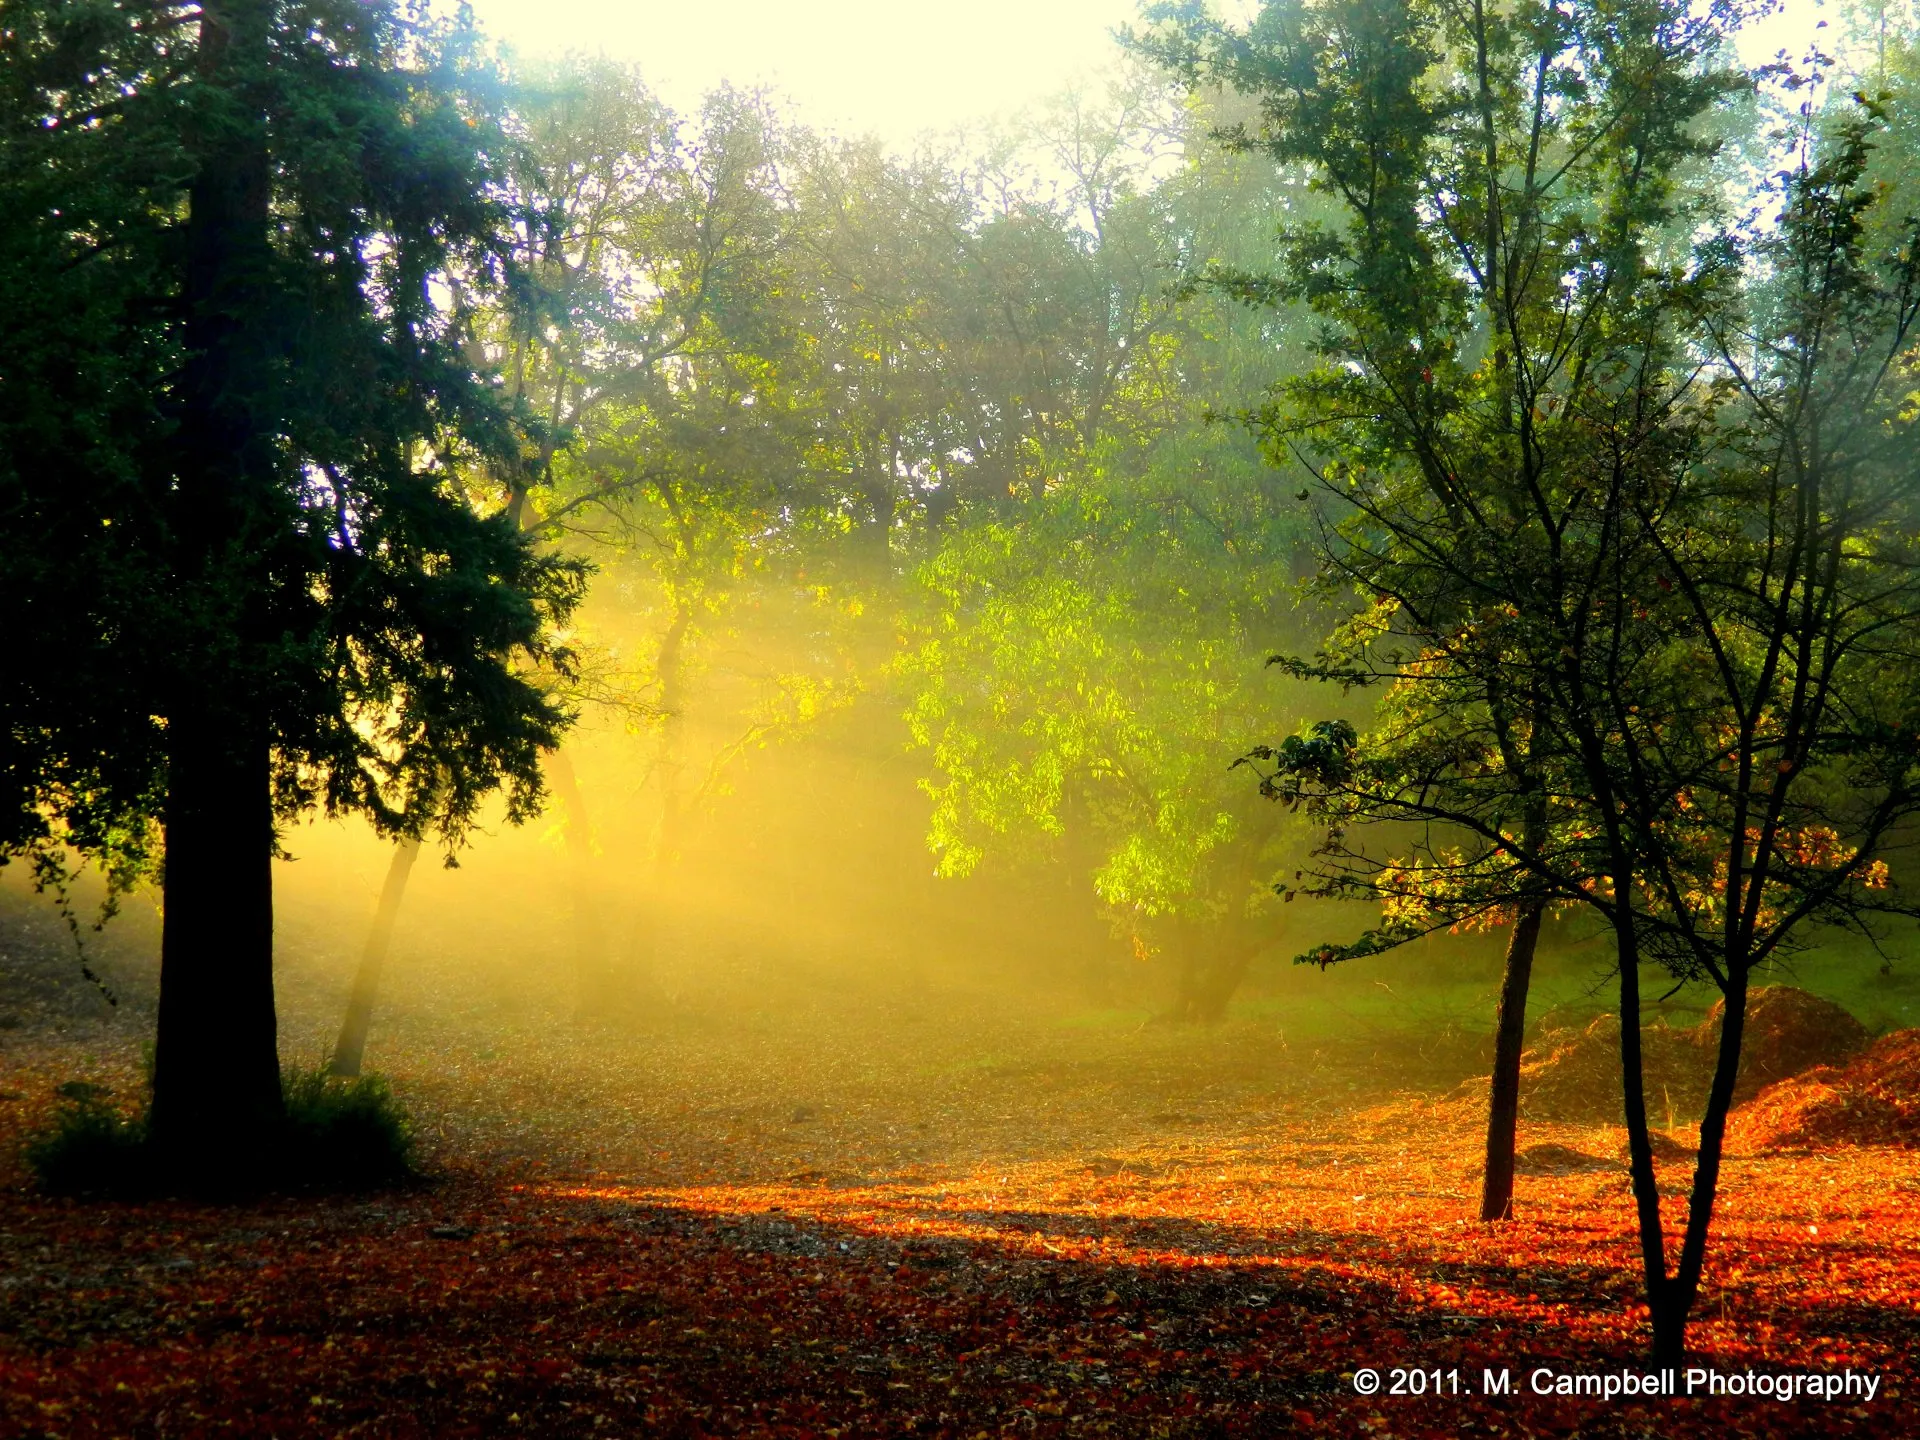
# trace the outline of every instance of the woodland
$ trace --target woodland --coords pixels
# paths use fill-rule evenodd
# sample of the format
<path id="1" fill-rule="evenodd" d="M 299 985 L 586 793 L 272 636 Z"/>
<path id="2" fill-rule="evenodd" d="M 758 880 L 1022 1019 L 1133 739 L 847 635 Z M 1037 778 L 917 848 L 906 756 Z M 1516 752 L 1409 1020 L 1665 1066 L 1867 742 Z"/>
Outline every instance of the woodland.
<path id="1" fill-rule="evenodd" d="M 1920 1320 L 1920 871 L 1920 13 L 1853 0 L 1764 64 L 1736 42 L 1769 9 L 1739 0 L 1155 0 L 1116 36 L 1108 72 L 995 125 L 902 147 L 813 127 L 768 92 L 723 86 L 679 114 L 626 62 L 521 58 L 461 9 L 383 0 L 0 0 L 0 605 L 13 646 L 0 681 L 0 1413 L 4 1435 L 1906 1435 Z M 1698 1374 L 1738 1388 L 1589 1394 L 1537 1378 Z"/>

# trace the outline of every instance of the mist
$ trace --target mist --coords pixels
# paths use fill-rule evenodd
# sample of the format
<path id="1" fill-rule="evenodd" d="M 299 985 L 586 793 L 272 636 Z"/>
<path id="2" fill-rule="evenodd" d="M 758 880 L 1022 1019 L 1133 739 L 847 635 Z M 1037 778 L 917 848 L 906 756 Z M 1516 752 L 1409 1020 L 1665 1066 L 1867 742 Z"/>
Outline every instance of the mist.
<path id="1" fill-rule="evenodd" d="M 1920 477 L 1912 377 L 1920 362 L 1920 20 L 1902 8 L 1578 0 L 893 6 L 360 0 L 9 0 L 0 45 L 0 583 L 0 1171 L 0 1435 L 652 1436 L 1905 1435 L 1920 1188 Z"/>

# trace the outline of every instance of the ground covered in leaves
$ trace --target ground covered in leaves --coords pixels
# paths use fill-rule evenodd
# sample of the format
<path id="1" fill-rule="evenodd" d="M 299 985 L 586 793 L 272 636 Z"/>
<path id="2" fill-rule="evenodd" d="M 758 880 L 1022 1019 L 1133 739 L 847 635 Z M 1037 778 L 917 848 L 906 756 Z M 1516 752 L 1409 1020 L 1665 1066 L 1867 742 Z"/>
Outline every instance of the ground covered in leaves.
<path id="1" fill-rule="evenodd" d="M 271 1198 L 240 1204 L 63 1202 L 34 1196 L 10 1153 L 0 1178 L 0 1435 L 45 1436 L 1395 1435 L 1910 1435 L 1920 1323 L 1920 1155 L 1898 1145 L 1755 1149 L 1731 1160 L 1696 1341 L 1701 1363 L 1725 1372 L 1852 1371 L 1880 1378 L 1874 1400 L 1540 1398 L 1532 1374 L 1637 1371 L 1645 1337 L 1618 1129 L 1529 1122 L 1517 1220 L 1490 1228 L 1473 1220 L 1480 1108 L 1455 1086 L 1477 1059 L 1431 1023 L 1396 1037 L 1357 1019 L 1338 1040 L 1251 1019 L 1196 1033 L 914 991 L 720 1013 L 689 1006 L 647 1025 L 582 1026 L 533 1002 L 413 1005 L 403 987 L 375 1049 L 419 1120 L 431 1184 L 373 1198 Z M 140 1023 L 14 1001 L 0 1032 L 0 1133 L 19 1135 L 45 1118 L 55 1084 L 80 1078 L 137 1096 Z M 285 988 L 290 1051 L 334 1001 L 320 985 L 309 1018 L 297 968 Z M 1424 1395 L 1357 1395 L 1362 1368 L 1423 1371 Z M 1687 1161 L 1662 1162 L 1672 1224 L 1680 1222 Z M 1513 1396 L 1483 1395 L 1487 1372 L 1511 1372 Z"/>

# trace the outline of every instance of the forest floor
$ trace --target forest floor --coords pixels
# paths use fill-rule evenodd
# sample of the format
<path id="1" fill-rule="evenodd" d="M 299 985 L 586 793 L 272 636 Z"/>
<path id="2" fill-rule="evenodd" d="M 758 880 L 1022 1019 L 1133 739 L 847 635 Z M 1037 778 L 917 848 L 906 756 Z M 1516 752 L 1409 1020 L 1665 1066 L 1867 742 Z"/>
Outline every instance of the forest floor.
<path id="1" fill-rule="evenodd" d="M 1282 1070 L 1230 1032 L 1210 1051 L 1178 1037 L 1070 1038 L 1050 1053 L 905 1076 L 870 1067 L 837 1087 L 783 1055 L 704 1033 L 672 1043 L 597 1035 L 550 1045 L 477 1083 L 422 1054 L 396 1068 L 425 1129 L 432 1184 L 368 1199 L 274 1199 L 234 1206 L 86 1203 L 35 1198 L 14 1170 L 0 1191 L 0 1432 L 9 1435 L 1219 1435 L 1318 1432 L 1359 1435 L 1909 1435 L 1920 1308 L 1920 1157 L 1897 1149 L 1741 1157 L 1730 1165 L 1696 1342 L 1703 1367 L 1877 1375 L 1876 1398 L 1561 1400 L 1532 1395 L 1532 1375 L 1635 1370 L 1644 1338 L 1618 1132 L 1535 1124 L 1525 1138 L 1587 1156 L 1520 1179 L 1517 1220 L 1490 1228 L 1472 1220 L 1479 1118 L 1474 1102 L 1392 1094 L 1392 1068 L 1356 1052 Z M 0 1128 L 17 1135 L 35 1123 L 60 1079 L 133 1085 L 132 1056 L 15 1034 L 0 1056 Z M 1357 1395 L 1360 1368 L 1422 1370 L 1427 1395 Z M 1511 1374 L 1514 1395 L 1484 1396 L 1487 1371 Z"/>
<path id="2" fill-rule="evenodd" d="M 1914 1435 L 1912 1356 L 1920 1351 L 1920 1153 L 1857 1148 L 1733 1157 L 1726 1173 L 1692 1363 L 1725 1374 L 1808 1372 L 1876 1377 L 1874 1398 L 1565 1398 L 1532 1394 L 1535 1376 L 1640 1373 L 1646 1333 L 1619 1130 L 1528 1123 L 1523 1144 L 1564 1146 L 1552 1168 L 1520 1177 L 1516 1220 L 1488 1227 L 1474 1219 L 1482 1110 L 1470 1085 L 1479 1042 L 1442 1024 L 1280 1030 L 1251 1020 L 1190 1032 L 926 993 L 676 1016 L 641 1028 L 581 1028 L 527 1003 L 398 1004 L 376 1035 L 376 1060 L 416 1115 L 429 1183 L 382 1196 L 277 1198 L 232 1205 L 50 1201 L 31 1192 L 11 1142 L 0 1157 L 0 1436 L 993 1436 Z M 139 1093 L 140 1018 L 87 1019 L 81 999 L 45 1005 L 18 988 L 0 995 L 0 1137 L 43 1123 L 56 1083 L 86 1078 L 129 1101 Z M 303 992 L 297 966 L 282 989 L 287 1051 L 311 1049 L 337 996 Z M 1419 1372 L 1423 1394 L 1357 1394 L 1362 1370 Z M 1670 1229 L 1682 1220 L 1687 1167 L 1663 1167 Z M 1485 1395 L 1489 1376 L 1510 1376 L 1511 1395 Z"/>

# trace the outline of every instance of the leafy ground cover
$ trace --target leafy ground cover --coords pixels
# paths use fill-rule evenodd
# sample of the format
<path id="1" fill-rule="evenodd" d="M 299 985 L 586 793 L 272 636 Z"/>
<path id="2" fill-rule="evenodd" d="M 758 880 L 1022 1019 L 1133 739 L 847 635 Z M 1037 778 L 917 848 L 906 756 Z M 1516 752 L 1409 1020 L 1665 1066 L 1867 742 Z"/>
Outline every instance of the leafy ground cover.
<path id="1" fill-rule="evenodd" d="M 50 1201 L 28 1190 L 14 1138 L 42 1122 L 61 1083 L 92 1082 L 124 1106 L 136 1100 L 153 980 L 133 930 L 100 963 L 122 1001 L 110 1008 L 75 974 L 65 937 L 39 912 L 13 907 L 0 934 L 0 1436 L 100 1436 L 1339 1435 L 1909 1435 L 1912 1355 L 1920 1343 L 1920 1153 L 1890 1145 L 1750 1146 L 1732 1159 L 1697 1344 L 1719 1368 L 1872 1370 L 1882 1381 L 1872 1404 L 1744 1399 L 1597 1402 L 1526 1394 L 1534 1367 L 1591 1371 L 1635 1364 L 1644 1342 L 1618 1129 L 1534 1121 L 1518 1221 L 1490 1229 L 1473 1221 L 1480 1106 L 1458 1086 L 1481 1066 L 1498 956 L 1429 970 L 1278 971 L 1227 1026 L 1193 1032 L 994 980 L 841 965 L 760 945 L 690 963 L 670 1015 L 627 1030 L 574 1024 L 563 956 L 546 957 L 533 927 L 481 929 L 447 907 L 397 950 L 369 1055 L 413 1113 L 431 1186 L 370 1197 L 279 1199 L 226 1207 Z M 302 914 L 289 904 L 280 980 L 283 1055 L 308 1064 L 325 1053 L 352 973 L 362 894 Z M 1510 1368 L 1519 1394 L 1361 1398 L 1349 1376 L 1395 1365 L 1441 1371 L 1477 1391 L 1485 1368 Z M 1596 983 L 1571 962 L 1550 1005 L 1574 1011 Z M 1887 985 L 1862 961 L 1862 992 L 1906 1004 L 1905 968 Z"/>
<path id="2" fill-rule="evenodd" d="M 1331 1051 L 1275 1062 L 1270 1036 L 1015 1036 L 963 1063 L 961 1034 L 867 1046 L 859 1065 L 805 1067 L 766 1035 L 575 1036 L 459 1076 L 428 1048 L 395 1057 L 441 1179 L 425 1188 L 358 1200 L 267 1200 L 237 1207 L 47 1201 L 9 1174 L 0 1210 L 0 1433 L 27 1435 L 1217 1435 L 1310 1432 L 1381 1435 L 1910 1434 L 1908 1358 L 1920 1333 L 1920 1158 L 1899 1147 L 1810 1150 L 1735 1158 L 1697 1344 L 1719 1369 L 1861 1369 L 1883 1377 L 1875 1401 L 1565 1400 L 1526 1394 L 1534 1367 L 1585 1372 L 1633 1365 L 1642 1341 L 1617 1130 L 1530 1125 L 1539 1161 L 1520 1181 L 1520 1220 L 1491 1228 L 1469 1220 L 1479 1117 L 1473 1101 L 1394 1093 L 1410 1059 Z M 133 1081 L 130 1054 L 14 1035 L 0 1060 L 1 1124 L 19 1134 L 78 1069 L 108 1087 Z M 1479 1391 L 1485 1369 L 1511 1369 L 1521 1394 L 1360 1398 L 1350 1378 L 1359 1366 L 1434 1368 Z M 846 1055 L 846 1036 L 816 1036 L 818 1056 Z"/>

